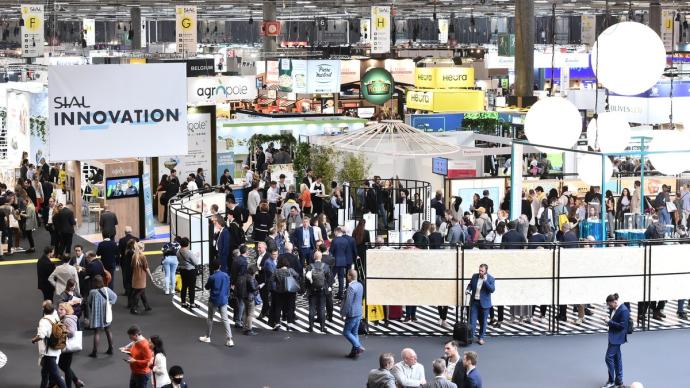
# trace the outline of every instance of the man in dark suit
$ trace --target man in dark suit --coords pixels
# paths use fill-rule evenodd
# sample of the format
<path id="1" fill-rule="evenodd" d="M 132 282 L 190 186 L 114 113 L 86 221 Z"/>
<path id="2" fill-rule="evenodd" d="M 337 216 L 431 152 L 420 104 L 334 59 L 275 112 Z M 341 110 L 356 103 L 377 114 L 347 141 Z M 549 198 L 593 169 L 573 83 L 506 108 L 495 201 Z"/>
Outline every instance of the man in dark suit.
<path id="1" fill-rule="evenodd" d="M 220 262 L 222 272 L 229 273 L 229 262 L 231 255 L 231 251 L 230 247 L 231 243 L 231 239 L 229 230 L 225 227 L 223 218 L 220 216 L 216 216 L 214 220 L 214 226 L 218 233 L 218 237 L 216 241 L 216 249 L 218 253 L 218 259 Z"/>
<path id="2" fill-rule="evenodd" d="M 444 357 L 446 370 L 445 373 L 446 378 L 459 387 L 464 387 L 464 383 L 466 376 L 466 370 L 464 367 L 462 358 L 458 351 L 459 343 L 453 339 L 445 343 L 444 348 Z"/>
<path id="3" fill-rule="evenodd" d="M 285 243 L 284 249 L 285 247 L 285 252 L 279 255 L 278 260 L 284 257 L 288 262 L 288 267 L 294 269 L 297 273 L 300 279 L 303 275 L 304 262 L 293 253 L 293 244 L 289 241 Z"/>
<path id="4" fill-rule="evenodd" d="M 491 295 L 495 290 L 495 278 L 488 273 L 488 264 L 481 264 L 479 268 L 479 272 L 473 275 L 466 289 L 466 294 L 470 295 L 470 320 L 472 335 L 474 337 L 476 330 L 476 325 L 478 318 L 480 323 L 480 332 L 478 338 L 478 344 L 483 345 L 485 341 L 487 319 L 489 314 L 489 310 L 492 308 Z"/>
<path id="5" fill-rule="evenodd" d="M 524 248 L 527 241 L 524 235 L 516 230 L 516 225 L 515 221 L 510 221 L 507 225 L 509 230 L 503 235 L 501 243 L 501 248 L 506 249 L 517 249 Z"/>
<path id="6" fill-rule="evenodd" d="M 236 328 L 242 328 L 243 324 L 242 319 L 245 306 L 244 305 L 244 298 L 238 297 L 237 290 L 234 289 L 234 285 L 238 283 L 240 277 L 246 275 L 248 272 L 248 259 L 246 256 L 247 249 L 246 245 L 240 245 L 239 250 L 240 255 L 233 258 L 230 270 L 231 279 L 231 283 L 233 286 L 232 298 L 234 298 L 236 308 L 233 308 L 233 318 Z"/>
<path id="7" fill-rule="evenodd" d="M 310 224 L 310 218 L 306 216 L 302 220 L 302 226 L 297 228 L 293 231 L 291 239 L 294 246 L 297 247 L 302 263 L 306 262 L 311 265 L 313 258 L 313 253 L 316 248 L 316 243 L 313 230 Z"/>
<path id="8" fill-rule="evenodd" d="M 116 234 L 116 227 L 118 224 L 118 222 L 116 214 L 110 211 L 107 205 L 106 205 L 100 217 L 100 222 L 99 222 L 103 238 L 109 238 L 114 241 Z"/>
<path id="9" fill-rule="evenodd" d="M 618 298 L 618 294 L 612 294 L 607 297 L 606 301 L 610 311 L 609 317 L 603 319 L 608 327 L 608 347 L 606 353 L 605 359 L 608 371 L 608 381 L 602 388 L 623 387 L 623 370 L 621 349 L 621 345 L 627 342 L 627 337 L 630 312 L 625 304 L 619 304 Z"/>
<path id="10" fill-rule="evenodd" d="M 71 249 L 72 241 L 75 230 L 76 220 L 73 211 L 69 208 L 73 206 L 72 202 L 67 202 L 67 205 L 62 208 L 59 212 L 59 216 L 57 221 L 60 226 L 56 225 L 56 230 L 60 230 L 60 246 L 63 249 L 55 253 L 60 256 L 64 253 L 70 253 Z"/>
<path id="11" fill-rule="evenodd" d="M 479 207 L 483 207 L 486 211 L 486 212 L 490 219 L 492 219 L 492 216 L 494 212 L 494 204 L 493 200 L 489 197 L 489 190 L 483 190 L 483 196 L 479 201 Z"/>
<path id="12" fill-rule="evenodd" d="M 327 250 L 327 249 L 324 243 L 318 247 L 322 254 L 322 262 L 327 265 L 331 270 L 329 273 L 329 277 L 327 280 L 329 290 L 326 294 L 326 316 L 328 321 L 333 322 L 333 295 L 331 291 L 332 287 L 334 283 L 335 273 L 334 274 L 335 266 L 335 259 Z"/>
<path id="13" fill-rule="evenodd" d="M 228 225 L 226 229 L 228 230 L 230 237 L 230 242 L 229 251 L 231 252 L 236 249 L 239 249 L 240 245 L 244 244 L 246 239 L 245 236 L 244 231 L 241 226 L 237 221 L 233 212 L 227 214 Z"/>
<path id="14" fill-rule="evenodd" d="M 100 259 L 103 264 L 104 268 L 110 272 L 112 276 L 112 280 L 108 286 L 111 290 L 114 289 L 115 277 L 115 270 L 117 263 L 119 259 L 119 249 L 117 244 L 109 238 L 105 238 L 103 241 L 98 244 L 96 255 L 100 257 Z"/>
<path id="15" fill-rule="evenodd" d="M 341 227 L 337 227 L 335 230 L 335 236 L 331 243 L 330 250 L 331 255 L 335 258 L 335 264 L 334 269 L 338 276 L 338 280 L 339 284 L 336 299 L 342 299 L 344 286 L 345 286 L 345 272 L 353 265 L 353 258 L 355 254 L 352 249 L 352 245 L 348 239 L 343 235 L 343 231 Z"/>
<path id="16" fill-rule="evenodd" d="M 118 249 L 120 257 L 120 258 L 124 257 L 127 246 L 129 241 L 133 239 L 137 241 L 139 241 L 139 239 L 132 234 L 132 227 L 130 226 L 125 226 L 125 235 L 121 238 L 118 241 Z"/>
<path id="17" fill-rule="evenodd" d="M 466 388 L 482 388 L 482 380 L 481 376 L 476 368 L 477 364 L 477 353 L 472 351 L 466 351 L 463 355 L 463 365 L 466 371 L 466 374 L 463 387 Z"/>

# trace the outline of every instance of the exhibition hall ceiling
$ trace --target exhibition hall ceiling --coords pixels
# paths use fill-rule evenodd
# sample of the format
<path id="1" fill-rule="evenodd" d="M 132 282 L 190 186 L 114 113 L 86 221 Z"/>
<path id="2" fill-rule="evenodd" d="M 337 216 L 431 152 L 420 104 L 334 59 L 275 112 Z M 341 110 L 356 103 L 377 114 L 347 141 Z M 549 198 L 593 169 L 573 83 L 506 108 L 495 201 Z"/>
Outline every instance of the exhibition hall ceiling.
<path id="1" fill-rule="evenodd" d="M 121 19 L 129 18 L 129 8 L 140 5 L 144 16 L 164 18 L 174 17 L 174 5 L 194 5 L 198 7 L 200 16 L 216 19 L 246 19 L 250 17 L 257 18 L 261 15 L 263 2 L 259 0 L 189 0 L 185 1 L 171 0 L 47 0 L 43 1 L 29 0 L 0 0 L 0 17 L 11 20 L 19 15 L 19 4 L 46 4 L 46 10 L 55 9 L 56 17 L 62 20 L 76 20 L 86 17 Z M 447 18 L 453 11 L 457 17 L 468 16 L 510 16 L 514 14 L 515 0 L 509 0 L 333 0 L 276 0 L 278 19 L 303 19 L 316 17 L 349 18 L 368 17 L 370 5 L 394 5 L 398 17 L 409 18 L 432 18 L 434 13 L 440 18 Z M 574 15 L 592 13 L 603 13 L 607 5 L 606 0 L 534 0 L 537 15 L 549 15 L 554 1 L 557 5 L 557 14 Z M 631 10 L 639 12 L 648 10 L 650 1 L 615 1 L 611 0 L 607 2 L 611 14 L 626 14 Z M 662 5 L 681 10 L 690 10 L 690 1 L 662 1 Z"/>

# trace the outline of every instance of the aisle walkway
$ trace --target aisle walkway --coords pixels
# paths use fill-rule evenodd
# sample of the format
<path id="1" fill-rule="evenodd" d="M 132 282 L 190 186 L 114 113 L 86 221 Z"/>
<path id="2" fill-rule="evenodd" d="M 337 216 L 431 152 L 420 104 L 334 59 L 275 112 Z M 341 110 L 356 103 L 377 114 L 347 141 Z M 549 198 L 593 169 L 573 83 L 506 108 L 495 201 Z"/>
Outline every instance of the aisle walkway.
<path id="1" fill-rule="evenodd" d="M 147 336 L 158 334 L 164 339 L 168 356 L 168 365 L 181 364 L 191 388 L 237 387 L 244 388 L 350 388 L 363 386 L 368 370 L 376 367 L 378 354 L 385 351 L 394 352 L 398 361 L 400 349 L 409 346 L 414 347 L 430 378 L 431 361 L 442 355 L 443 342 L 449 337 L 399 337 L 370 336 L 362 340 L 367 350 L 357 362 L 342 357 L 350 349 L 348 344 L 341 336 L 261 331 L 260 335 L 252 338 L 235 333 L 236 346 L 230 349 L 223 346 L 220 325 L 216 325 L 212 345 L 197 342 L 197 337 L 203 334 L 205 323 L 200 319 L 181 313 L 159 289 L 149 284 L 147 292 L 153 307 L 152 312 L 139 316 L 130 315 L 125 308 L 126 301 L 121 296 L 114 309 L 113 333 L 116 347 L 127 343 L 126 330 L 132 324 L 138 324 Z M 599 387 L 605 379 L 604 353 L 606 348 L 606 337 L 603 333 L 594 335 L 490 338 L 484 346 L 473 346 L 472 350 L 479 351 L 479 369 L 483 375 L 486 388 L 532 388 L 551 387 L 568 388 Z M 0 321 L 0 349 L 7 357 L 7 365 L 0 370 L 0 387 L 17 388 L 35 388 L 40 381 L 36 349 L 30 342 L 40 315 L 40 292 L 36 288 L 35 265 L 0 265 L 0 281 L 3 291 L 0 295 L 3 317 Z M 690 342 L 690 330 L 667 330 L 632 334 L 629 343 L 623 346 L 623 356 L 627 383 L 641 379 L 650 388 L 682 387 L 687 385 L 687 346 Z M 89 388 L 121 388 L 127 386 L 129 371 L 119 355 L 105 356 L 103 341 L 98 360 L 85 357 L 91 346 L 91 335 L 86 334 L 85 350 L 75 357 L 73 369 Z M 154 266 L 161 261 L 159 256 L 149 255 L 150 263 Z M 121 293 L 121 281 L 119 272 L 116 276 L 117 290 Z M 328 326 L 332 334 L 339 330 L 338 324 Z M 23 259 L 18 254 L 13 260 Z"/>

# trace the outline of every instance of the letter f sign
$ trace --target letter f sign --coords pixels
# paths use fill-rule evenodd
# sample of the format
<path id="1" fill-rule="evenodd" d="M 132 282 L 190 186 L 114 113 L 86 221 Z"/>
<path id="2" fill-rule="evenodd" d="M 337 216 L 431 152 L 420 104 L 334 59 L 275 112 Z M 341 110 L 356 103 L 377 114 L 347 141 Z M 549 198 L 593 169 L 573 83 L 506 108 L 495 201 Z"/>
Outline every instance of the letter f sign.
<path id="1" fill-rule="evenodd" d="M 37 18 L 32 16 L 32 17 L 29 18 L 29 28 L 32 30 L 37 23 Z"/>

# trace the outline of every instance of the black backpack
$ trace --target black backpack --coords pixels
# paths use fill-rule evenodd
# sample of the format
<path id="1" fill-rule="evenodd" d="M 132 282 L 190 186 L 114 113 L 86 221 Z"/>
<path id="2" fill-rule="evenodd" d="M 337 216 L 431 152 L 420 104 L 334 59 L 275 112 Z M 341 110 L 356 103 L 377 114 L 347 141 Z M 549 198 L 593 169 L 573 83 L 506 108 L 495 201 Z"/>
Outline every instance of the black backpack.
<path id="1" fill-rule="evenodd" d="M 324 269 L 325 264 L 321 262 L 316 262 L 312 265 L 311 274 L 311 279 L 312 277 L 311 283 L 313 290 L 321 290 L 325 288 L 326 284 L 325 270 Z"/>

